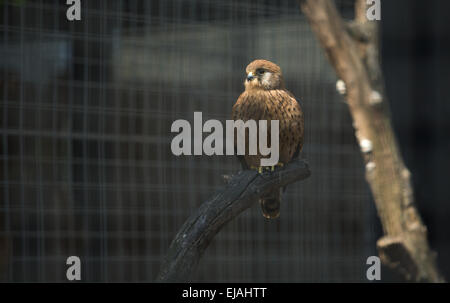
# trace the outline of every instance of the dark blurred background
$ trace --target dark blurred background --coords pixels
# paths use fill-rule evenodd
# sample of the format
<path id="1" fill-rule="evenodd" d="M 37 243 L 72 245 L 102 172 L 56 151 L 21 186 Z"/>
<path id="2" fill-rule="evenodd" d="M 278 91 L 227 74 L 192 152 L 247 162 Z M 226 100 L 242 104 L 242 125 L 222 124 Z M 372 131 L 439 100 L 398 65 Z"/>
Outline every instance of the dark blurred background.
<path id="1" fill-rule="evenodd" d="M 363 163 L 355 140 L 349 111 L 335 90 L 336 77 L 299 9 L 297 1 L 178 0 L 140 1 L 82 1 L 82 21 L 67 22 L 65 1 L 0 1 L 0 126 L 0 281 L 65 281 L 66 257 L 77 254 L 82 260 L 82 281 L 153 281 L 173 237 L 189 215 L 222 184 L 221 175 L 240 169 L 233 157 L 174 157 L 170 150 L 170 124 L 177 119 L 193 120 L 193 111 L 203 111 L 203 119 L 228 119 L 233 104 L 241 92 L 245 66 L 255 58 L 270 59 L 282 67 L 289 88 L 303 103 L 306 114 L 306 140 L 303 155 L 310 163 L 313 174 L 308 180 L 290 186 L 285 196 L 280 220 L 268 222 L 261 216 L 258 204 L 227 225 L 212 242 L 201 262 L 193 281 L 318 282 L 365 282 L 366 258 L 376 254 L 375 243 L 381 235 L 381 229 L 364 177 Z M 382 35 L 383 65 L 394 125 L 406 164 L 412 171 L 418 207 L 428 228 L 431 245 L 438 253 L 439 267 L 446 277 L 450 277 L 448 223 L 449 172 L 448 105 L 446 98 L 449 94 L 447 1 L 382 1 Z M 353 17 L 353 0 L 335 1 L 344 18 Z M 383 267 L 382 281 L 400 281 L 399 277 Z"/>
<path id="2" fill-rule="evenodd" d="M 383 67 L 388 97 L 390 101 L 394 126 L 404 159 L 413 176 L 416 203 L 429 232 L 429 241 L 438 254 L 438 265 L 448 282 L 450 278 L 450 185 L 450 51 L 450 2 L 441 0 L 423 1 L 395 0 L 397 1 L 382 1 L 382 47 Z"/>

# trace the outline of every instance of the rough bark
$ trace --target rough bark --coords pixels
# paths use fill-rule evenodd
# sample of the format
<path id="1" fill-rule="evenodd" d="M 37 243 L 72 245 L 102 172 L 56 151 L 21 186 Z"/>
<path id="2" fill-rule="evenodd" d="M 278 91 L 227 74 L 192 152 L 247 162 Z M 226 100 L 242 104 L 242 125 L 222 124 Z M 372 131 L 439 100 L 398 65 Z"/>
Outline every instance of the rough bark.
<path id="1" fill-rule="evenodd" d="M 376 242 L 381 261 L 402 274 L 407 280 L 437 282 L 443 281 L 436 267 L 435 254 L 430 248 L 427 239 L 427 231 L 414 204 L 411 176 L 402 159 L 391 124 L 379 60 L 378 29 L 378 21 L 367 21 L 366 16 L 366 0 L 357 0 L 355 4 L 355 20 L 347 24 L 340 16 L 333 2 L 329 0 L 300 0 L 300 5 L 337 75 L 345 84 L 345 97 L 353 119 L 353 124 L 365 163 L 366 177 L 371 189 L 384 232 L 384 236 Z"/>
<path id="2" fill-rule="evenodd" d="M 195 270 L 200 259 L 212 239 L 225 224 L 236 217 L 263 196 L 275 188 L 283 187 L 296 181 L 306 179 L 311 175 L 308 165 L 305 161 L 297 159 L 281 169 L 261 174 L 253 170 L 244 170 L 230 178 L 226 187 L 200 206 L 186 221 L 172 242 L 157 278 L 156 282 L 187 282 Z"/>

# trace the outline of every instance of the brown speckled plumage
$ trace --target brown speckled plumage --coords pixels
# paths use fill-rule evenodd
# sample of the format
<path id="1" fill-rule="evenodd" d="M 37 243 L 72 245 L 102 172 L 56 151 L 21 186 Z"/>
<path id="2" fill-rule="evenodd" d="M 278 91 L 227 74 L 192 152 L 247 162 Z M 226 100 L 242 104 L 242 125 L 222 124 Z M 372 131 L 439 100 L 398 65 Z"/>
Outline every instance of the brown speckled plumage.
<path id="1" fill-rule="evenodd" d="M 245 81 L 245 90 L 239 97 L 232 109 L 232 119 L 246 121 L 252 119 L 256 121 L 261 120 L 268 120 L 268 144 L 270 144 L 270 120 L 279 120 L 279 161 L 285 164 L 291 161 L 293 157 L 297 156 L 301 150 L 303 145 L 304 129 L 304 121 L 302 109 L 293 95 L 285 89 L 283 78 L 280 67 L 270 61 L 262 60 L 255 60 L 247 66 L 246 71 L 250 78 L 255 74 L 254 78 Z M 278 191 L 260 200 L 264 216 L 268 218 L 276 218 L 279 214 L 280 193 Z M 242 161 L 245 169 L 252 166 L 256 167 L 260 166 L 261 155 L 249 155 L 245 154 Z M 246 145 L 248 145 L 248 138 L 246 135 Z"/>

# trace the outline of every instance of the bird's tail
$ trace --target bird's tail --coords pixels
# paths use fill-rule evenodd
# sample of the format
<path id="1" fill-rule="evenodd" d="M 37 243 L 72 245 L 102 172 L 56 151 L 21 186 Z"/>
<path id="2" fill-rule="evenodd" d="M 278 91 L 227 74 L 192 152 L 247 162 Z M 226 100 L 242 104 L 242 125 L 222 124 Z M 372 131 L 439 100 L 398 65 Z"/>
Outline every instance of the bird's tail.
<path id="1" fill-rule="evenodd" d="M 282 189 L 281 188 L 273 191 L 263 198 L 260 199 L 261 208 L 262 210 L 263 216 L 269 219 L 273 219 L 277 218 L 280 214 L 280 205 L 281 201 Z"/>

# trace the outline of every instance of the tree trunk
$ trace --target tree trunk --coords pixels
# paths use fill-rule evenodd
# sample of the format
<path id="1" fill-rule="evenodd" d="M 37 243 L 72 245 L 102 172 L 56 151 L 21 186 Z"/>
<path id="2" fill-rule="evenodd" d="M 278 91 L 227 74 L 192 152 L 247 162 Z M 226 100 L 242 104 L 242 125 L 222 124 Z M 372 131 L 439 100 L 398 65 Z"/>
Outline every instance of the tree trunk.
<path id="1" fill-rule="evenodd" d="M 329 0 L 301 0 L 300 5 L 337 75 L 345 83 L 345 95 L 353 120 L 353 124 L 365 163 L 366 177 L 371 189 L 385 235 L 376 243 L 382 262 L 402 274 L 407 280 L 416 281 L 443 282 L 443 278 L 439 274 L 435 264 L 435 254 L 429 247 L 427 239 L 427 231 L 414 204 L 410 173 L 403 163 L 391 124 L 390 117 L 379 60 L 378 29 L 378 21 L 367 21 L 366 16 L 367 7 L 365 0 L 357 0 L 355 4 L 355 20 L 347 24 L 340 16 L 333 2 Z"/>

